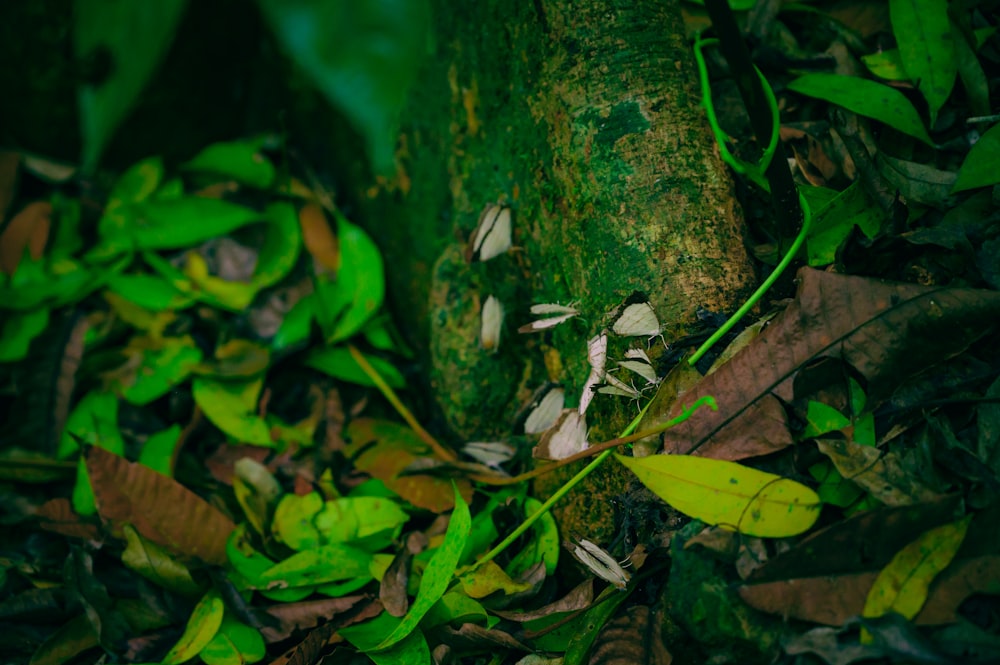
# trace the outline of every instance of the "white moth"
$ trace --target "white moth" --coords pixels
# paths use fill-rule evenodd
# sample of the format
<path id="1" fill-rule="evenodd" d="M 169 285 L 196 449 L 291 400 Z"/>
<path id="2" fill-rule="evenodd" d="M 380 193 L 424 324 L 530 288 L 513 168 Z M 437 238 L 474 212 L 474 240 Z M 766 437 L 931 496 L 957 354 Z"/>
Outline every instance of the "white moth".
<path id="1" fill-rule="evenodd" d="M 604 383 L 597 388 L 597 392 L 605 394 L 629 397 L 637 400 L 641 398 L 641 391 L 633 386 L 618 379 L 611 374 L 606 374 L 604 378 Z"/>
<path id="2" fill-rule="evenodd" d="M 607 552 L 595 544 L 585 539 L 581 539 L 578 544 L 573 546 L 572 553 L 577 560 L 592 571 L 596 576 L 607 581 L 620 590 L 624 590 L 631 579 L 631 574 L 627 571 Z"/>
<path id="3" fill-rule="evenodd" d="M 493 468 L 499 468 L 499 465 L 512 459 L 516 453 L 516 449 L 511 444 L 504 442 L 471 442 L 462 447 L 462 452 L 479 462 Z"/>
<path id="4" fill-rule="evenodd" d="M 629 370 L 637 374 L 646 380 L 647 384 L 655 384 L 659 382 L 656 372 L 647 354 L 641 349 L 629 349 L 626 353 L 626 360 L 617 362 L 618 366 Z"/>
<path id="5" fill-rule="evenodd" d="M 632 295 L 616 313 L 616 317 L 612 325 L 612 329 L 617 335 L 631 337 L 646 337 L 651 339 L 662 334 L 663 329 L 651 304 L 638 293 Z"/>
<path id="6" fill-rule="evenodd" d="M 556 425 L 543 436 L 542 440 L 535 450 L 535 456 L 540 459 L 559 460 L 568 457 L 588 448 L 589 444 L 587 440 L 588 430 L 585 418 L 573 409 L 564 409 Z"/>
<path id="7" fill-rule="evenodd" d="M 595 389 L 604 381 L 607 350 L 607 334 L 601 333 L 588 341 L 588 359 L 591 370 L 582 392 L 578 409 L 580 416 L 584 415 L 593 397 Z"/>
<path id="8" fill-rule="evenodd" d="M 506 252 L 512 245 L 512 213 L 509 207 L 496 204 L 488 204 L 481 214 L 471 242 L 471 261 L 486 261 Z"/>
<path id="9" fill-rule="evenodd" d="M 556 423 L 563 408 L 565 399 L 565 392 L 562 388 L 554 387 L 546 392 L 530 412 L 525 422 L 524 428 L 525 434 L 539 434 L 551 428 Z"/>
<path id="10" fill-rule="evenodd" d="M 499 345 L 501 331 L 504 315 L 504 309 L 502 304 L 496 297 L 489 295 L 483 305 L 481 313 L 481 324 L 480 341 L 482 348 L 491 353 L 496 353 Z"/>
<path id="11" fill-rule="evenodd" d="M 547 318 L 542 318 L 520 327 L 518 333 L 526 333 L 539 332 L 546 329 L 552 328 L 579 314 L 579 310 L 572 306 L 567 306 L 556 304 L 535 304 L 530 309 L 531 313 L 537 316 L 544 316 Z"/>

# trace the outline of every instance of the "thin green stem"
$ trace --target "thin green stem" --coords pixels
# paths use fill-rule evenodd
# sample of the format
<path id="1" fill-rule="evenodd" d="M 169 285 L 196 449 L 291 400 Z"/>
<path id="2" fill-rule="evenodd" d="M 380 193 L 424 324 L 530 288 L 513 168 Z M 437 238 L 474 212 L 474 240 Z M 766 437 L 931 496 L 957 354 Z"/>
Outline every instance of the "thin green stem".
<path id="1" fill-rule="evenodd" d="M 604 451 L 562 486 L 531 515 L 509 534 L 500 543 L 469 567 L 473 569 L 492 560 L 501 553 L 526 531 L 559 500 L 563 497 L 613 453 L 613 448 Z M 700 406 L 709 405 L 713 410 L 717 408 L 714 398 L 709 395 L 701 398 L 685 410 L 678 416 L 662 426 L 663 431 L 683 422 L 693 415 Z M 621 437 L 627 436 L 636 430 L 646 408 L 622 431 Z"/>
<path id="2" fill-rule="evenodd" d="M 688 360 L 689 364 L 693 365 L 744 316 L 754 307 L 764 294 L 776 281 L 796 256 L 801 248 L 811 227 L 812 215 L 808 203 L 800 193 L 799 198 L 803 213 L 803 225 L 795 240 L 780 262 L 768 277 L 745 303 L 717 330 L 698 349 Z"/>

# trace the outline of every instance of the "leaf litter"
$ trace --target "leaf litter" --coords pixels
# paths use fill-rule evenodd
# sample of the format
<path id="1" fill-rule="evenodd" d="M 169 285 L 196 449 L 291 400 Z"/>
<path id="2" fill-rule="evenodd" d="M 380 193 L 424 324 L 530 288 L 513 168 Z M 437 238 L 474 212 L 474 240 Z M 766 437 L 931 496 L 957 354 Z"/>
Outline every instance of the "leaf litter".
<path id="1" fill-rule="evenodd" d="M 357 387 L 380 385 L 364 367 L 373 365 L 391 394 L 408 381 L 392 364 L 392 336 L 370 334 L 385 288 L 380 255 L 368 235 L 332 206 L 328 194 L 286 182 L 295 202 L 256 207 L 243 193 L 287 177 L 270 163 L 262 141 L 214 145 L 183 167 L 183 182 L 154 157 L 121 176 L 97 224 L 97 244 L 86 248 L 60 207 L 15 200 L 17 168 L 28 169 L 28 155 L 0 182 L 6 225 L 0 239 L 4 295 L 3 360 L 44 368 L 45 422 L 69 423 L 60 456 L 78 461 L 76 489 L 57 498 L 29 499 L 37 526 L 75 542 L 68 581 L 104 628 L 78 643 L 80 651 L 102 644 L 122 625 L 95 571 L 133 571 L 151 582 L 143 600 L 175 633 L 130 639 L 125 660 L 252 662 L 264 658 L 263 642 L 292 647 L 274 662 L 314 662 L 345 639 L 380 662 L 429 662 L 431 644 L 462 654 L 541 649 L 573 660 L 592 650 L 595 657 L 670 662 L 659 613 L 623 594 L 594 598 L 592 580 L 561 597 L 551 590 L 559 549 L 555 522 L 540 521 L 516 542 L 520 552 L 476 568 L 474 559 L 540 505 L 523 491 L 488 488 L 481 479 L 513 474 L 525 458 L 515 436 L 475 450 L 485 466 L 461 466 L 430 444 L 420 431 L 361 411 L 370 400 Z M 996 516 L 995 357 L 988 348 L 997 315 L 997 285 L 988 191 L 963 193 L 997 183 L 989 149 L 997 128 L 986 129 L 972 151 L 883 150 L 868 164 L 845 137 L 819 124 L 795 153 L 798 167 L 812 187 L 845 188 L 806 195 L 828 207 L 827 223 L 807 241 L 807 267 L 799 272 L 797 297 L 706 377 L 662 370 L 683 339 L 662 352 L 632 348 L 617 365 L 660 389 L 638 430 L 648 430 L 710 395 L 717 405 L 644 442 L 674 455 L 624 458 L 666 502 L 729 533 L 751 559 L 737 594 L 760 611 L 842 628 L 838 642 L 814 630 L 782 643 L 788 654 L 812 651 L 835 663 L 884 654 L 934 660 L 949 641 L 931 643 L 898 615 L 866 616 L 860 623 L 878 646 L 860 645 L 854 616 L 899 612 L 920 626 L 967 620 L 962 606 L 973 594 L 1000 594 Z M 785 92 L 829 100 L 878 121 L 891 119 L 869 102 L 887 99 L 896 128 L 930 146 L 957 132 L 951 84 L 956 78 L 982 109 L 976 72 L 987 35 L 968 42 L 969 25 L 956 26 L 958 61 L 946 52 L 944 27 L 904 34 L 903 9 L 917 22 L 933 15 L 893 2 L 892 17 L 837 14 L 860 33 L 895 30 L 899 48 L 886 63 L 867 58 L 869 70 L 921 95 L 938 122 L 929 128 L 897 90 L 843 71 L 793 80 Z M 608 335 L 591 329 L 590 374 L 582 393 L 539 416 L 540 458 L 573 456 L 589 445 L 584 414 L 601 383 L 638 398 L 642 390 L 606 371 Z M 65 342 L 44 345 L 47 321 L 96 290 L 104 298 L 68 358 Z M 479 260 L 495 259 L 511 248 L 509 207 L 489 204 L 469 246 Z M 527 330 L 545 335 L 588 326 L 578 313 L 608 304 L 536 305 Z M 656 337 L 662 323 L 646 302 L 623 304 L 610 329 L 625 337 Z M 914 389 L 955 357 L 980 360 L 978 373 L 952 369 L 958 389 Z M 497 348 L 503 321 L 497 301 L 480 324 L 484 347 Z M 172 593 L 200 599 L 184 623 L 156 608 L 174 602 Z M 900 204 L 912 212 L 901 240 L 923 253 L 907 255 L 891 245 Z M 245 596 L 221 599 L 207 582 L 208 563 Z M 91 353 L 124 338 L 116 359 L 95 373 Z M 313 496 L 319 508 L 278 515 L 280 504 Z M 68 622 L 36 655 L 52 654 L 77 628 Z M 808 472 L 821 467 L 832 484 L 851 491 L 826 494 Z M 27 465 L 4 457 L 8 477 L 27 484 Z M 358 405 L 351 417 L 326 411 L 330 398 Z M 906 76 L 926 49 L 933 74 Z M 14 572 L 32 585 L 50 583 L 29 565 Z M 343 343 L 363 337 L 371 342 L 359 360 Z M 314 337 L 331 345 L 297 362 Z M 756 245 L 758 257 L 773 256 L 769 238 Z M 864 99 L 855 94 L 869 83 L 880 86 Z M 822 428 L 815 404 L 829 409 Z M 424 542 L 410 553 L 401 542 Z M 775 490 L 799 492 L 790 501 Z"/>

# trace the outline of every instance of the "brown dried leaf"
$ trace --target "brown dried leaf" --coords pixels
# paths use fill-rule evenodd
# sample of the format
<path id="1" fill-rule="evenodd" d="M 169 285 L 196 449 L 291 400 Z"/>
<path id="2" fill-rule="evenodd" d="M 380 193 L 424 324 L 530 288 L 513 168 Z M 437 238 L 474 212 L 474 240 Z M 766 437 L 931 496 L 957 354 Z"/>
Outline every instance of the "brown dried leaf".
<path id="1" fill-rule="evenodd" d="M 720 408 L 715 412 L 703 411 L 663 434 L 665 451 L 680 454 L 693 452 L 704 456 L 732 460 L 771 453 L 792 443 L 778 398 L 788 403 L 795 397 L 793 387 L 795 375 L 806 364 L 825 357 L 842 359 L 865 377 L 870 404 L 884 398 L 903 378 L 957 353 L 991 329 L 1000 318 L 1000 292 L 946 287 L 925 287 L 803 269 L 797 274 L 800 282 L 796 300 L 752 344 L 682 397 L 670 413 L 679 415 L 682 404 L 690 404 L 704 395 L 714 396 Z"/>
<path id="2" fill-rule="evenodd" d="M 325 213 L 320 205 L 315 203 L 306 203 L 299 212 L 299 219 L 304 243 L 306 248 L 318 264 L 327 270 L 335 272 L 340 268 L 340 256 L 339 243 L 330 226 Z"/>
<path id="3" fill-rule="evenodd" d="M 8 207 L 13 200 L 15 195 L 21 162 L 21 156 L 18 152 L 4 151 L 0 151 L 0 222 L 2 222 L 6 214 Z"/>
<path id="4" fill-rule="evenodd" d="M 102 519 L 110 523 L 114 532 L 120 535 L 122 525 L 129 522 L 145 538 L 186 556 L 194 557 L 214 565 L 224 565 L 227 561 L 225 546 L 230 533 L 235 527 L 231 520 L 197 495 L 173 479 L 162 475 L 145 466 L 127 460 L 94 445 L 84 455 L 93 488 L 98 512 Z"/>
<path id="5" fill-rule="evenodd" d="M 963 502 L 959 496 L 951 496 L 936 502 L 900 507 L 883 507 L 857 514 L 812 534 L 787 551 L 775 556 L 748 578 L 752 582 L 880 570 L 889 562 L 902 545 L 915 539 L 926 530 L 957 519 L 961 516 Z"/>
<path id="6" fill-rule="evenodd" d="M 322 623 L 332 621 L 336 616 L 350 611 L 364 602 L 372 603 L 378 606 L 368 595 L 356 595 L 336 598 L 270 605 L 266 610 L 254 609 L 254 614 L 264 628 L 260 631 L 268 644 L 282 641 L 292 636 L 298 631 L 310 630 Z"/>
<path id="7" fill-rule="evenodd" d="M 52 206 L 49 202 L 40 201 L 29 204 L 14 216 L 0 234 L 0 270 L 9 275 L 14 274 L 23 256 L 24 248 L 28 248 L 32 259 L 38 260 L 42 255 L 49 236 L 51 225 Z"/>
<path id="8" fill-rule="evenodd" d="M 511 621 L 524 622 L 546 617 L 554 613 L 573 612 L 588 608 L 593 601 L 593 594 L 594 578 L 590 578 L 579 584 L 563 597 L 556 601 L 535 610 L 527 611 L 516 611 L 494 610 L 493 613 Z"/>
<path id="9" fill-rule="evenodd" d="M 384 574 L 379 589 L 379 598 L 388 613 L 393 616 L 398 617 L 404 616 L 409 608 L 407 592 L 407 585 L 409 578 L 409 569 L 411 557 L 409 550 L 405 548 L 396 555 Z"/>
<path id="10" fill-rule="evenodd" d="M 625 614 L 607 623 L 597 636 L 588 663 L 592 665 L 632 665 L 638 663 L 646 665 L 670 665 L 672 658 L 663 641 L 660 630 L 661 621 L 657 621 L 647 606 L 633 606 L 628 609 Z"/>
<path id="11" fill-rule="evenodd" d="M 817 443 L 818 449 L 832 461 L 842 476 L 869 492 L 873 497 L 885 505 L 894 506 L 902 506 L 939 499 L 940 495 L 926 487 L 903 468 L 898 455 L 841 439 L 818 439 Z"/>
<path id="12" fill-rule="evenodd" d="M 83 521 L 79 515 L 75 513 L 69 500 L 65 498 L 54 498 L 44 503 L 36 510 L 35 515 L 39 520 L 39 528 L 73 538 L 79 538 L 89 540 L 99 540 L 99 532 L 97 525 Z"/>
<path id="13" fill-rule="evenodd" d="M 464 623 L 458 629 L 454 629 L 449 626 L 444 626 L 439 628 L 445 642 L 454 648 L 461 650 L 466 649 L 480 649 L 484 648 L 493 649 L 499 647 L 505 649 L 514 649 L 527 652 L 533 651 L 529 647 L 520 642 L 508 633 L 497 629 L 490 629 L 470 623 Z"/>
<path id="14" fill-rule="evenodd" d="M 412 430 L 395 423 L 366 418 L 352 420 L 347 430 L 347 438 L 352 442 L 345 452 L 349 456 L 363 450 L 354 460 L 355 467 L 382 481 L 390 489 L 415 506 L 439 513 L 445 512 L 454 508 L 454 496 L 451 479 L 428 475 L 400 475 L 422 454 L 430 454 L 429 448 Z M 455 482 L 463 499 L 470 503 L 472 497 L 472 487 L 470 482 L 463 478 L 455 478 Z"/>
<path id="15" fill-rule="evenodd" d="M 758 610 L 788 618 L 835 626 L 842 625 L 862 612 L 869 591 L 879 573 L 875 571 L 860 573 L 791 579 L 739 586 L 737 590 L 744 602 Z M 956 561 L 936 578 L 930 588 L 928 598 L 922 610 L 913 621 L 920 625 L 938 625 L 954 622 L 958 617 L 957 611 L 962 602 L 975 593 L 1000 594 L 1000 556 L 989 555 Z"/>

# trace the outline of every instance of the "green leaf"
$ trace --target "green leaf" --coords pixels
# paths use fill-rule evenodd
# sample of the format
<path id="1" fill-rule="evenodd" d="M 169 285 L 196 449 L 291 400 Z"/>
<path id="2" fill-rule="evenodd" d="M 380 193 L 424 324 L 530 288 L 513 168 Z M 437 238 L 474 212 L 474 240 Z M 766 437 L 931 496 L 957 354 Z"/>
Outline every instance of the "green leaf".
<path id="1" fill-rule="evenodd" d="M 373 555 L 360 549 L 345 545 L 331 544 L 299 552 L 283 560 L 258 576 L 258 581 L 271 589 L 280 589 L 325 583 L 362 577 L 370 577 L 369 569 Z"/>
<path id="2" fill-rule="evenodd" d="M 128 567 L 159 586 L 182 595 L 197 597 L 202 591 L 201 586 L 194 581 L 189 570 L 168 553 L 165 549 L 155 543 L 145 540 L 130 524 L 124 524 L 123 531 L 126 542 L 126 547 L 122 554 L 122 562 Z"/>
<path id="3" fill-rule="evenodd" d="M 312 322 L 315 314 L 314 309 L 315 298 L 314 294 L 309 294 L 297 301 L 285 315 L 280 327 L 271 342 L 272 350 L 281 351 L 308 341 L 312 328 Z"/>
<path id="4" fill-rule="evenodd" d="M 374 386 L 373 382 L 357 363 L 345 347 L 324 347 L 310 352 L 302 364 L 341 380 L 365 386 Z M 402 388 L 405 384 L 405 380 L 398 370 L 390 363 L 376 356 L 366 355 L 367 360 L 389 385 L 394 388 Z"/>
<path id="5" fill-rule="evenodd" d="M 106 240 L 106 247 L 108 252 L 129 250 L 130 246 L 126 243 L 116 245 L 113 239 L 120 234 L 125 233 L 130 219 L 128 212 L 130 206 L 148 199 L 153 196 L 160 184 L 164 175 L 164 164 L 160 157 L 150 157 L 131 166 L 117 179 L 110 193 L 98 226 L 98 235 Z"/>
<path id="6" fill-rule="evenodd" d="M 177 289 L 169 282 L 160 276 L 147 274 L 121 274 L 111 276 L 107 281 L 107 286 L 110 291 L 135 304 L 154 311 L 179 310 L 187 307 L 195 302 L 194 298 L 188 296 Z"/>
<path id="7" fill-rule="evenodd" d="M 245 524 L 239 524 L 229 537 L 226 548 L 227 558 L 231 566 L 228 575 L 236 587 L 242 591 L 250 589 L 258 589 L 263 596 L 277 602 L 296 602 L 305 598 L 313 593 L 315 587 L 307 586 L 285 589 L 263 590 L 265 583 L 260 580 L 260 576 L 275 565 L 274 561 L 254 549 L 249 541 Z"/>
<path id="8" fill-rule="evenodd" d="M 167 477 L 173 477 L 172 470 L 173 459 L 182 429 L 177 423 L 165 429 L 150 435 L 147 439 L 141 450 L 138 461 L 148 467 Z"/>
<path id="9" fill-rule="evenodd" d="M 811 527 L 819 516 L 821 502 L 814 491 L 794 481 L 727 461 L 692 456 L 659 454 L 643 458 L 615 456 L 621 463 L 633 471 L 644 485 L 680 512 L 711 525 L 721 525 L 747 535 L 762 537 L 786 537 L 803 533 Z"/>
<path id="10" fill-rule="evenodd" d="M 118 126 L 126 116 L 167 51 L 186 6 L 186 0 L 160 0 L 156 2 L 134 2 L 130 0 L 77 0 L 73 6 L 74 29 L 72 40 L 78 60 L 92 62 L 94 67 L 100 67 L 103 59 L 108 74 L 102 80 L 81 86 L 78 96 L 83 152 L 82 162 L 85 172 L 92 172 Z"/>
<path id="11" fill-rule="evenodd" d="M 274 475 L 262 464 L 249 457 L 244 457 L 234 464 L 233 488 L 235 496 L 249 522 L 259 534 L 264 535 L 266 527 L 270 522 L 281 491 L 281 487 Z"/>
<path id="12" fill-rule="evenodd" d="M 385 287 L 382 257 L 371 238 L 359 227 L 349 222 L 339 212 L 337 216 L 341 261 L 335 284 L 316 291 L 318 314 L 327 343 L 332 344 L 349 338 L 362 329 L 382 305 L 384 299 Z"/>
<path id="13" fill-rule="evenodd" d="M 277 539 L 292 549 L 298 551 L 314 548 L 321 544 L 319 531 L 314 523 L 316 517 L 324 507 L 323 499 L 318 492 L 311 492 L 304 495 L 287 494 L 282 497 L 275 510 L 271 528 Z"/>
<path id="14" fill-rule="evenodd" d="M 377 665 L 431 665 L 432 661 L 426 640 L 421 630 L 415 630 L 389 650 L 377 650 L 377 646 L 382 636 L 390 633 L 401 624 L 401 620 L 383 612 L 371 620 L 342 628 L 338 632 L 359 650 L 364 652 Z"/>
<path id="15" fill-rule="evenodd" d="M 960 169 L 957 180 L 952 189 L 952 193 L 979 187 L 986 187 L 1000 182 L 1000 123 L 990 128 L 972 147 L 965 159 Z"/>
<path id="16" fill-rule="evenodd" d="M 265 219 L 269 222 L 266 227 L 265 238 L 259 251 L 257 262 L 251 282 L 258 290 L 275 284 L 288 275 L 297 263 L 302 245 L 301 228 L 294 206 L 289 203 L 276 203 L 268 206 L 264 213 Z"/>
<path id="17" fill-rule="evenodd" d="M 127 355 L 140 357 L 138 364 L 130 359 L 126 364 L 131 371 L 124 375 L 116 377 L 112 385 L 121 392 L 122 397 L 131 404 L 145 405 L 161 397 L 188 378 L 194 368 L 202 359 L 202 352 L 188 335 L 182 338 L 167 338 L 160 340 L 152 340 L 146 336 L 137 338 L 124 350 Z"/>
<path id="18" fill-rule="evenodd" d="M 889 13 L 904 69 L 926 99 L 929 109 L 931 127 L 935 124 L 938 112 L 949 96 L 954 85 L 957 72 L 957 61 L 947 8 L 947 0 L 889 0 Z"/>
<path id="19" fill-rule="evenodd" d="M 369 0 L 363 3 L 354 3 L 343 0 L 258 0 L 262 13 L 286 51 L 332 105 L 340 109 L 364 138 L 374 170 L 384 174 L 392 171 L 398 118 L 427 46 L 430 18 L 429 3 L 425 0 Z"/>
<path id="20" fill-rule="evenodd" d="M 903 67 L 901 58 L 898 49 L 893 48 L 862 56 L 861 57 L 862 62 L 867 66 L 870 72 L 876 76 L 885 80 L 896 81 L 903 81 L 908 80 L 908 76 Z"/>
<path id="21" fill-rule="evenodd" d="M 30 260 L 27 256 L 20 263 L 17 273 L 4 284 L 0 282 L 0 309 L 6 309 L 24 311 L 44 306 L 54 308 L 70 303 L 78 302 L 95 290 L 101 287 L 105 279 L 116 270 L 120 270 L 124 265 L 113 266 L 100 274 L 85 268 L 83 264 L 72 260 L 66 260 L 54 265 L 43 258 L 38 261 Z"/>
<path id="22" fill-rule="evenodd" d="M 851 425 L 850 419 L 843 415 L 838 410 L 823 403 L 815 401 L 809 401 L 807 406 L 806 425 L 801 435 L 802 438 L 813 438 L 829 432 L 839 431 Z"/>
<path id="23" fill-rule="evenodd" d="M 430 561 L 421 578 L 417 596 L 399 625 L 377 645 L 379 650 L 386 649 L 398 643 L 412 633 L 426 613 L 438 602 L 447 589 L 453 577 L 471 528 L 471 518 L 468 506 L 460 495 L 458 488 L 454 486 L 455 508 L 452 513 L 444 540 Z"/>
<path id="24" fill-rule="evenodd" d="M 49 311 L 46 307 L 24 311 L 6 314 L 0 326 L 0 362 L 13 362 L 27 357 L 31 341 L 45 330 L 49 321 Z"/>
<path id="25" fill-rule="evenodd" d="M 393 501 L 387 498 L 367 497 L 347 497 L 326 502 L 323 508 L 315 517 L 313 521 L 322 540 L 327 543 L 347 543 L 374 552 L 389 546 L 399 535 L 409 516 Z"/>
<path id="26" fill-rule="evenodd" d="M 222 179 L 228 179 L 254 187 L 264 189 L 270 187 L 274 183 L 276 172 L 274 165 L 260 152 L 266 139 L 260 137 L 229 142 L 218 143 L 208 146 L 180 168 L 185 170 L 218 176 Z"/>
<path id="27" fill-rule="evenodd" d="M 78 440 L 86 444 L 97 445 L 117 454 L 123 454 L 125 445 L 117 423 L 118 413 L 118 399 L 114 394 L 103 392 L 93 391 L 86 394 L 74 408 L 67 420 L 57 452 L 58 459 L 65 459 L 79 452 Z"/>
<path id="28" fill-rule="evenodd" d="M 926 601 L 929 587 L 934 578 L 950 564 L 963 541 L 972 518 L 970 514 L 961 520 L 928 530 L 915 540 L 901 549 L 879 574 L 868 593 L 862 616 L 872 618 L 895 612 L 910 620 L 917 615 Z"/>
<path id="29" fill-rule="evenodd" d="M 865 492 L 856 485 L 842 476 L 831 461 L 827 459 L 813 465 L 809 469 L 810 474 L 817 480 L 819 484 L 816 491 L 823 503 L 845 508 L 858 499 Z"/>
<path id="30" fill-rule="evenodd" d="M 452 623 L 466 623 L 489 624 L 491 617 L 481 603 L 456 590 L 447 592 L 427 613 L 421 624 L 426 631 L 437 626 Z"/>
<path id="31" fill-rule="evenodd" d="M 140 250 L 175 249 L 186 248 L 229 233 L 248 224 L 262 221 L 262 214 L 246 207 L 218 199 L 188 196 L 178 199 L 148 201 L 131 207 L 131 223 L 124 231 L 131 236 L 135 248 Z"/>
<path id="32" fill-rule="evenodd" d="M 814 218 L 806 239 L 808 263 L 812 266 L 826 265 L 836 261 L 836 253 L 853 232 L 856 225 L 869 240 L 875 238 L 880 231 L 886 213 L 878 206 L 872 204 L 858 180 L 842 192 L 834 193 L 830 190 L 816 187 L 803 188 L 802 193 L 812 206 Z"/>
<path id="33" fill-rule="evenodd" d="M 790 82 L 787 88 L 797 93 L 825 100 L 841 106 L 861 115 L 875 119 L 893 128 L 916 138 L 931 146 L 934 145 L 925 128 L 917 112 L 907 98 L 900 92 L 888 86 L 861 78 L 824 73 L 815 73 L 803 76 Z"/>
<path id="34" fill-rule="evenodd" d="M 259 631 L 237 620 L 227 612 L 216 634 L 197 655 L 208 665 L 242 665 L 256 662 L 263 659 L 266 654 L 266 645 Z"/>
<path id="35" fill-rule="evenodd" d="M 184 633 L 178 641 L 163 658 L 160 665 L 179 665 L 195 657 L 212 639 L 218 631 L 222 623 L 224 614 L 224 603 L 216 590 L 210 590 L 195 607 L 186 625 Z"/>
<path id="36" fill-rule="evenodd" d="M 265 446 L 273 446 L 270 429 L 265 420 L 256 415 L 255 411 L 259 394 L 262 387 L 262 381 L 239 382 L 219 381 L 201 377 L 195 377 L 192 382 L 192 391 L 195 401 L 212 423 L 221 430 L 241 442 Z"/>
<path id="37" fill-rule="evenodd" d="M 557 566 L 561 547 L 558 529 L 554 518 L 550 512 L 546 511 L 532 526 L 532 532 L 534 536 L 516 556 L 511 561 L 506 570 L 509 575 L 515 578 L 536 564 L 539 560 L 544 561 L 547 575 L 553 575 Z M 541 508 L 541 502 L 531 497 L 525 497 L 524 508 L 525 515 L 533 515 Z"/>

